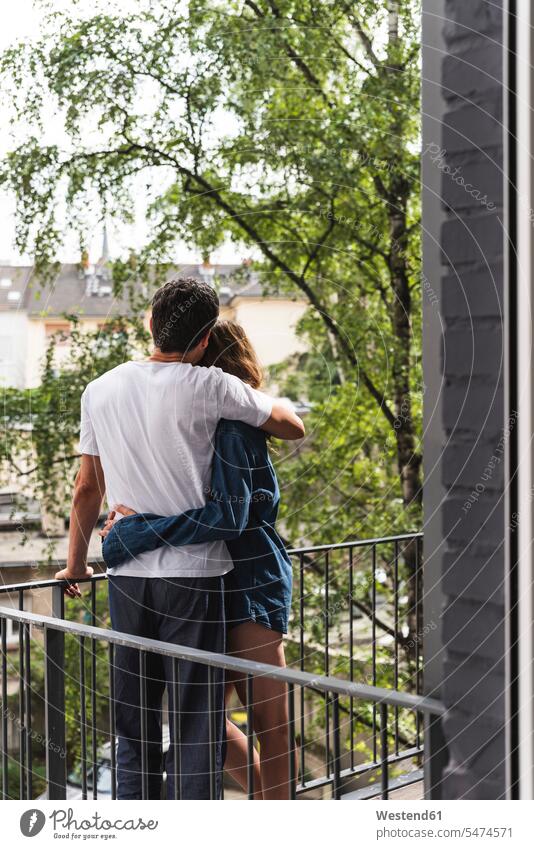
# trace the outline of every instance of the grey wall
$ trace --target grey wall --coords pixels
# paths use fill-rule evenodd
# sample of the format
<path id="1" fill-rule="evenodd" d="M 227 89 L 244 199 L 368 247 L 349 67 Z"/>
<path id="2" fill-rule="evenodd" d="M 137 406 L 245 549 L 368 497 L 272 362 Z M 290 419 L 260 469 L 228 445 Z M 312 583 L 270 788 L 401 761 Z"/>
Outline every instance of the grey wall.
<path id="1" fill-rule="evenodd" d="M 425 648 L 426 690 L 440 696 L 448 709 L 442 727 L 450 760 L 445 767 L 434 740 L 435 772 L 442 772 L 442 787 L 433 795 L 445 798 L 501 798 L 506 794 L 505 751 L 504 581 L 505 574 L 503 485 L 506 417 L 503 390 L 503 161 L 502 18 L 500 0 L 428 0 L 424 4 L 424 81 L 423 173 L 424 279 L 425 461 L 425 620 L 438 616 L 439 626 Z M 438 300 L 430 301 L 429 288 Z M 441 91 L 435 83 L 441 76 Z"/>
<path id="2" fill-rule="evenodd" d="M 439 232 L 443 215 L 441 196 L 441 172 L 427 153 L 422 157 L 423 205 L 423 226 L 422 239 L 423 261 L 423 328 L 424 398 L 424 458 L 425 468 L 424 501 L 425 522 L 424 533 L 424 623 L 432 626 L 424 631 L 424 687 L 427 695 L 440 699 L 444 665 L 441 614 L 443 603 L 441 587 L 441 559 L 442 529 L 441 508 L 445 495 L 441 472 L 441 462 L 445 435 L 443 430 L 441 354 L 442 347 L 441 282 L 442 261 Z M 445 49 L 442 28 L 445 0 L 427 0 L 422 18 L 423 62 L 422 66 L 423 136 L 426 145 L 438 144 L 441 150 L 442 118 L 445 105 L 441 90 L 442 62 Z M 425 727 L 426 752 L 433 755 L 425 759 L 425 790 L 428 798 L 441 798 L 441 779 L 447 756 L 439 722 Z"/>

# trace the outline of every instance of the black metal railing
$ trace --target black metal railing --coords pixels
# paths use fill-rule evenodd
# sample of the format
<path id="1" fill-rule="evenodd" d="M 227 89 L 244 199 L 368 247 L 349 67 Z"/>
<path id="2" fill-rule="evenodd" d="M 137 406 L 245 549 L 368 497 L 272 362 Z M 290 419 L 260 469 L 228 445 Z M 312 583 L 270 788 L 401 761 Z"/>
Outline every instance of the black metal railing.
<path id="1" fill-rule="evenodd" d="M 422 695 L 422 637 L 425 629 L 422 612 L 422 533 L 409 533 L 400 535 L 293 549 L 289 552 L 296 563 L 298 575 L 292 634 L 298 646 L 291 660 L 302 671 L 320 671 L 327 676 L 333 673 L 350 681 L 365 681 L 373 687 L 381 685 L 403 692 Z M 350 718 L 348 747 L 349 763 L 344 773 L 345 779 L 372 772 L 378 762 L 380 735 L 377 704 L 373 703 L 369 716 L 356 712 L 354 700 L 349 699 L 348 714 Z M 400 726 L 401 712 L 398 705 L 394 710 L 393 754 L 396 763 L 420 759 L 423 752 L 422 723 L 420 714 L 413 715 L 403 734 Z M 329 772 L 307 780 L 306 745 L 300 747 L 300 771 L 303 787 L 316 788 L 329 782 Z M 325 759 L 327 765 L 330 758 L 330 705 L 324 699 Z M 308 711 L 302 694 L 298 721 L 301 740 L 306 741 Z M 370 757 L 356 762 L 356 743 L 365 744 Z M 368 739 L 361 732 L 362 725 L 369 727 Z M 310 644 L 317 647 L 310 652 Z M 406 776 L 407 783 L 414 776 Z"/>
<path id="2" fill-rule="evenodd" d="M 44 784 L 50 798 L 65 798 L 66 762 L 77 762 L 82 798 L 98 798 L 98 755 L 107 740 L 111 779 L 110 796 L 114 799 L 116 778 L 114 646 L 131 645 L 139 649 L 141 669 L 148 651 L 173 657 L 175 685 L 179 682 L 180 660 L 197 660 L 209 667 L 241 672 L 246 683 L 243 727 L 247 735 L 249 755 L 248 796 L 253 796 L 254 712 L 252 682 L 259 674 L 287 683 L 290 715 L 288 729 L 290 756 L 290 796 L 330 791 L 334 797 L 366 798 L 379 793 L 386 799 L 390 788 L 420 780 L 423 749 L 422 716 L 437 717 L 442 706 L 421 696 L 422 591 L 421 533 L 291 550 L 297 568 L 294 616 L 287 646 L 289 666 L 286 670 L 121 634 L 96 625 L 107 618 L 107 603 L 100 588 L 106 576 L 98 573 L 88 582 L 87 605 L 68 604 L 67 614 L 85 622 L 65 620 L 65 602 L 61 585 L 52 580 L 0 587 L 2 706 L 2 738 L 1 771 L 3 797 L 33 798 Z M 51 598 L 49 616 L 28 612 L 28 597 L 37 595 L 44 590 Z M 46 773 L 41 779 L 35 767 L 34 755 L 44 749 Z M 73 745 L 72 714 L 79 716 L 78 745 Z M 44 681 L 36 681 L 36 664 L 43 655 Z M 8 695 L 8 680 L 15 681 L 14 694 Z M 107 665 L 106 686 L 102 685 L 102 668 Z M 174 763 L 174 773 L 180 773 L 180 764 Z M 1 606 L 8 598 L 12 607 Z M 170 715 L 171 731 L 176 718 Z M 145 693 L 141 684 L 141 705 Z"/>
<path id="3" fill-rule="evenodd" d="M 140 664 L 140 692 L 141 716 L 146 718 L 146 653 L 154 653 L 172 657 L 178 670 L 172 687 L 177 687 L 180 661 L 190 661 L 206 665 L 209 669 L 220 668 L 241 674 L 248 681 L 257 676 L 264 676 L 287 684 L 289 705 L 288 746 L 290 762 L 290 798 L 296 798 L 299 790 L 294 760 L 299 748 L 296 738 L 295 688 L 322 693 L 331 710 L 332 759 L 328 781 L 332 786 L 333 799 L 341 798 L 345 772 L 341 766 L 341 745 L 343 733 L 340 706 L 342 698 L 379 706 L 381 747 L 379 760 L 381 797 L 388 798 L 390 769 L 397 759 L 389 753 L 389 710 L 403 709 L 428 715 L 430 719 L 441 714 L 443 708 L 437 701 L 344 681 L 330 676 L 314 676 L 309 673 L 275 667 L 124 634 L 104 629 L 0 607 L 0 619 L 3 635 L 7 619 L 20 623 L 24 647 L 30 644 L 30 627 L 43 630 L 45 649 L 46 711 L 46 780 L 49 799 L 64 799 L 66 795 L 65 674 L 63 662 L 65 634 L 78 639 L 82 667 L 86 640 L 106 643 L 109 651 L 110 689 L 109 707 L 110 713 L 109 734 L 110 754 L 115 752 L 113 682 L 115 669 L 113 661 L 114 646 L 119 645 L 139 650 Z M 32 798 L 32 768 L 30 754 L 32 747 L 32 718 L 30 672 L 26 666 L 20 679 L 25 704 L 20 727 L 23 742 L 20 766 L 21 798 Z M 82 758 L 82 798 L 87 798 L 90 782 L 93 798 L 98 798 L 98 783 L 94 780 L 97 770 L 95 742 L 97 738 L 96 714 L 92 712 L 91 737 L 93 744 L 91 760 L 91 781 L 88 782 L 88 767 L 86 749 Z M 141 722 L 142 775 L 142 798 L 148 798 L 146 726 Z M 80 735 L 84 740 L 86 721 L 82 714 L 86 688 L 80 686 Z M 250 701 L 251 688 L 247 687 L 246 715 L 252 727 L 254 706 Z M 4 788 L 8 781 L 6 751 L 3 747 L 2 770 Z M 116 798 L 116 766 L 112 761 L 111 798 Z M 210 798 L 216 798 L 216 774 L 213 768 L 210 786 Z M 215 734 L 210 728 L 210 746 L 215 764 Z M 7 674 L 6 653 L 2 652 L 2 676 L 5 681 Z M 248 797 L 253 798 L 252 771 L 249 771 Z M 252 755 L 253 728 L 246 726 Z M 175 782 L 175 799 L 180 797 L 180 781 Z M 209 677 L 210 693 L 213 689 L 213 678 Z M 179 765 L 175 763 L 176 776 L 180 775 Z"/>

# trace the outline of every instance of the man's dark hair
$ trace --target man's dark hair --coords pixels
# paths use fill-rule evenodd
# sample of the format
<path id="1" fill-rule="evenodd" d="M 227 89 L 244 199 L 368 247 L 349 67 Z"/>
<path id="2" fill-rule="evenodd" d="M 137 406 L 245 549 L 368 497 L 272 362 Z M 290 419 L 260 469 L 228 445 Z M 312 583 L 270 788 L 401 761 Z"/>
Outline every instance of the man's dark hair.
<path id="1" fill-rule="evenodd" d="M 162 352 L 169 353 L 176 352 L 185 353 L 195 347 L 216 322 L 219 314 L 218 296 L 214 289 L 206 283 L 189 277 L 190 278 L 175 278 L 156 291 L 152 300 L 152 332 L 155 344 Z"/>

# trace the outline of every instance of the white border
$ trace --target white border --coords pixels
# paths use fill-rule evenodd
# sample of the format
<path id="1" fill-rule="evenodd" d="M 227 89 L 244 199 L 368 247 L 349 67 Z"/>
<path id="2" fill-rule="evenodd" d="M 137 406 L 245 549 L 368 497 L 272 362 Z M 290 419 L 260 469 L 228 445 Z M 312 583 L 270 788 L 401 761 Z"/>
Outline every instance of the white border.
<path id="1" fill-rule="evenodd" d="M 533 593 L 532 548 L 534 521 L 534 460 L 533 445 L 534 423 L 534 367 L 532 347 L 533 332 L 532 291 L 534 276 L 534 227 L 533 223 L 534 191 L 533 155 L 534 151 L 533 110 L 534 105 L 532 67 L 533 52 L 532 21 L 534 14 L 530 0 L 518 0 L 516 28 L 517 120 L 517 282 L 511 280 L 509 285 L 517 285 L 518 315 L 517 319 L 518 417 L 518 616 L 519 760 L 519 790 L 521 799 L 534 799 L 534 691 L 533 672 L 534 604 Z"/>

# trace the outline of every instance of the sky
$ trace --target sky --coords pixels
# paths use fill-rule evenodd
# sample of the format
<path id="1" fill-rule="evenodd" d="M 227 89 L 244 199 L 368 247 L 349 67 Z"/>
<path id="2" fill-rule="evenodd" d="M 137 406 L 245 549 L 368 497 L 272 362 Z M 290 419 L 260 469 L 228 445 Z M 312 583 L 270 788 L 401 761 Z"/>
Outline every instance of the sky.
<path id="1" fill-rule="evenodd" d="M 3 11 L 0 32 L 0 53 L 17 40 L 38 36 L 39 31 L 39 21 L 42 14 L 32 0 L 17 0 Z M 0 190 L 0 264 L 31 264 L 31 257 L 19 255 L 14 246 L 15 220 L 15 204 L 7 192 Z M 132 248 L 136 249 L 142 246 L 146 232 L 146 226 L 143 216 L 139 215 L 134 225 L 128 226 L 108 222 L 108 232 L 111 256 L 117 256 Z M 66 233 L 64 247 L 59 257 L 62 262 L 79 262 L 78 236 Z M 238 262 L 243 258 L 232 244 L 222 248 L 210 258 L 214 262 Z M 95 260 L 99 258 L 101 252 L 102 238 L 101 224 L 95 221 L 94 233 L 88 240 L 90 256 Z M 186 246 L 182 245 L 177 248 L 176 260 L 187 263 L 200 261 L 200 256 Z M 0 156 L 4 155 L 11 145 L 0 120 Z M 56 0 L 54 7 L 60 9 L 68 4 L 68 0 Z M 135 4 L 135 0 L 121 0 L 121 7 L 126 8 Z M 85 0 L 90 5 L 92 0 Z"/>
<path id="2" fill-rule="evenodd" d="M 2 26 L 0 30 L 0 51 L 4 50 L 12 43 L 23 37 L 35 35 L 38 30 L 37 16 L 33 10 L 31 0 L 17 0 L 15 4 L 10 4 L 9 10 L 5 9 L 2 16 Z M 20 261 L 21 257 L 17 255 L 13 246 L 14 228 L 14 204 L 6 193 L 0 190 L 0 264 L 7 260 Z M 5 141 L 0 141 L 0 150 L 3 155 L 7 146 Z M 5 139 L 3 130 L 0 134 L 0 138 Z"/>

